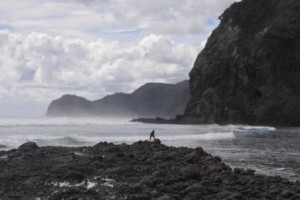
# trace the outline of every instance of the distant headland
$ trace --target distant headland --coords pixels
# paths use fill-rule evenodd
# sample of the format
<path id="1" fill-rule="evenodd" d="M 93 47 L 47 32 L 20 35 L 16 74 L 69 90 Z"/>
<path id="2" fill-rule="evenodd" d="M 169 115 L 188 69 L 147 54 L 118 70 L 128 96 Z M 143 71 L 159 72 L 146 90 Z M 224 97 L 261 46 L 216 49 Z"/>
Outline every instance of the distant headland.
<path id="1" fill-rule="evenodd" d="M 179 113 L 183 114 L 186 105 L 190 97 L 189 86 L 188 81 L 183 81 L 176 84 L 154 83 L 148 83 L 142 86 L 130 94 L 120 93 L 116 93 L 112 95 L 105 96 L 104 98 L 94 101 L 90 101 L 84 98 L 73 95 L 65 95 L 58 99 L 51 102 L 47 111 L 47 116 L 63 116 L 80 117 L 85 116 L 120 117 L 155 117 L 157 116 L 167 118 L 173 118 Z"/>

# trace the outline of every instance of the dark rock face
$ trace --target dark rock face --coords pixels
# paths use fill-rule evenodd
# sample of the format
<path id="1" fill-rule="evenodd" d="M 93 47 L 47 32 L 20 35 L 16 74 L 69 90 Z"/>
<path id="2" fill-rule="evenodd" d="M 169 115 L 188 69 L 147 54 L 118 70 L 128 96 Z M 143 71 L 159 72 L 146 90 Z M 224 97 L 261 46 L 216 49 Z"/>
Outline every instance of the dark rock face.
<path id="1" fill-rule="evenodd" d="M 245 0 L 233 4 L 220 18 L 221 22 L 209 38 L 204 49 L 198 56 L 190 75 L 190 87 L 192 96 L 185 111 L 186 118 L 195 119 L 200 123 L 236 123 L 261 124 L 283 126 L 300 126 L 300 0 Z"/>
<path id="2" fill-rule="evenodd" d="M 52 116 L 98 116 L 137 117 L 141 116 L 146 117 L 156 117 L 156 116 L 168 118 L 174 117 L 178 114 L 183 114 L 185 108 L 187 103 L 190 98 L 189 85 L 188 81 L 184 81 L 176 84 L 149 83 L 142 86 L 130 94 L 118 93 L 104 97 L 104 98 L 94 101 L 89 101 L 83 98 L 72 95 L 66 95 L 59 99 L 52 101 L 48 108 L 47 115 Z"/>
<path id="3" fill-rule="evenodd" d="M 214 157 L 207 153 L 201 148 L 194 149 L 181 147 L 177 148 L 165 146 L 156 139 L 156 142 L 140 141 L 130 145 L 123 144 L 119 145 L 103 142 L 91 147 L 36 147 L 33 142 L 22 145 L 16 150 L 0 151 L 0 199 L 47 199 L 51 200 L 62 199 L 68 200 L 72 199 L 95 200 L 101 199 L 105 200 L 114 199 L 122 200 L 129 199 L 135 200 L 142 199 L 180 200 L 219 199 L 290 199 L 295 200 L 300 198 L 300 182 L 294 182 L 278 177 L 271 177 L 260 175 L 255 175 L 253 170 L 237 169 L 233 170 L 222 162 L 219 157 Z"/>

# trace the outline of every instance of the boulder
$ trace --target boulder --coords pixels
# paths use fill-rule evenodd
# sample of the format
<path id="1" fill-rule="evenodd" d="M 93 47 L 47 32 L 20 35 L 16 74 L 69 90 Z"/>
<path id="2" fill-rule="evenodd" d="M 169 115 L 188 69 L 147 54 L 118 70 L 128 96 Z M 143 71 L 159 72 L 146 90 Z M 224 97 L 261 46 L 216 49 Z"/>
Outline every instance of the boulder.
<path id="1" fill-rule="evenodd" d="M 200 172 L 201 168 L 196 164 L 190 164 L 186 166 L 181 169 L 181 171 L 183 175 L 186 179 L 197 179 L 199 178 L 201 174 Z"/>
<path id="2" fill-rule="evenodd" d="M 151 200 L 151 195 L 147 194 L 132 194 L 134 195 L 130 195 L 128 198 L 128 200 Z"/>
<path id="3" fill-rule="evenodd" d="M 168 195 L 164 195 L 159 197 L 158 196 L 157 200 L 173 200 L 175 199 Z"/>
<path id="4" fill-rule="evenodd" d="M 154 144 L 161 144 L 161 140 L 157 138 L 154 140 Z"/>
<path id="5" fill-rule="evenodd" d="M 85 175 L 79 172 L 74 171 L 70 172 L 66 175 L 62 177 L 61 181 L 66 181 L 72 183 L 80 183 L 84 181 L 86 177 L 85 176 Z"/>
<path id="6" fill-rule="evenodd" d="M 34 142 L 29 142 L 25 143 L 19 146 L 18 150 L 27 151 L 31 151 L 35 150 L 39 148 L 37 144 Z"/>

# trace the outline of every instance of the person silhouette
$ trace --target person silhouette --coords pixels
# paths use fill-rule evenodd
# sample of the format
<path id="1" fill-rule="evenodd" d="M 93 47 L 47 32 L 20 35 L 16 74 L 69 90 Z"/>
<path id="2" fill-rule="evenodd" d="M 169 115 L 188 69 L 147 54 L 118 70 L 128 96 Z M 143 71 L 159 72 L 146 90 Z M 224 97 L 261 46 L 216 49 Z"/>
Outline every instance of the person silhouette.
<path id="1" fill-rule="evenodd" d="M 150 136 L 149 140 L 151 140 L 153 138 L 155 141 L 155 131 L 153 129 L 151 133 L 150 132 Z"/>

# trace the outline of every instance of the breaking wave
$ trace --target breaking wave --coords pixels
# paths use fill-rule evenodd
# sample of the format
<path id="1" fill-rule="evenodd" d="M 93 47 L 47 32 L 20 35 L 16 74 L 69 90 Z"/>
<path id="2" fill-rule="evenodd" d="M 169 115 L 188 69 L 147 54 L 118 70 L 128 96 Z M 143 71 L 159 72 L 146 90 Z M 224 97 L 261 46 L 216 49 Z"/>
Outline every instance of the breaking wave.
<path id="1" fill-rule="evenodd" d="M 98 117 L 92 118 L 74 118 L 66 117 L 54 118 L 46 117 L 43 117 L 39 118 L 0 118 L 0 128 L 11 128 L 24 126 L 25 127 L 51 127 L 72 126 L 87 126 L 94 125 L 98 126 L 101 125 L 130 124 L 129 119 L 123 118 L 96 118 Z"/>
<path id="2" fill-rule="evenodd" d="M 93 145 L 99 142 L 105 142 L 103 141 L 115 143 L 117 144 L 124 143 L 130 144 L 141 140 L 147 140 L 149 135 L 145 136 L 137 135 L 135 136 L 110 136 L 88 137 L 79 136 L 75 137 L 64 137 L 52 139 L 36 139 L 32 141 L 34 141 L 41 146 L 46 146 L 50 145 L 57 146 L 74 146 Z M 224 133 L 210 133 L 195 135 L 161 135 L 160 134 L 159 139 L 164 142 L 172 141 L 193 140 L 215 140 L 234 139 L 235 137 L 234 133 L 232 132 L 226 132 Z"/>
<path id="3" fill-rule="evenodd" d="M 149 134 L 152 130 L 156 130 L 156 135 L 163 143 L 170 144 L 179 143 L 183 140 L 188 146 L 190 142 L 205 141 L 230 140 L 246 137 L 274 137 L 276 129 L 272 127 L 246 126 L 240 125 L 233 125 L 221 126 L 216 124 L 208 125 L 171 125 L 153 124 L 131 123 L 128 119 L 82 118 L 45 118 L 0 118 L 0 143 L 9 148 L 15 148 L 24 143 L 30 141 L 34 141 L 40 146 L 90 146 L 103 141 L 118 143 L 125 143 L 130 144 L 141 140 L 145 140 L 149 139 Z"/>

